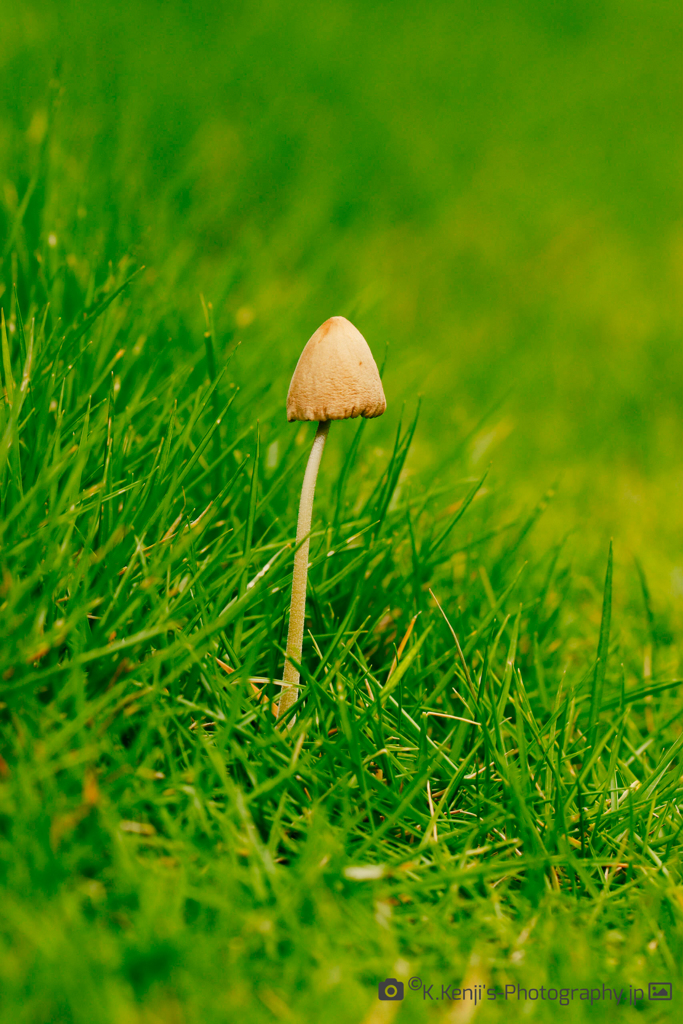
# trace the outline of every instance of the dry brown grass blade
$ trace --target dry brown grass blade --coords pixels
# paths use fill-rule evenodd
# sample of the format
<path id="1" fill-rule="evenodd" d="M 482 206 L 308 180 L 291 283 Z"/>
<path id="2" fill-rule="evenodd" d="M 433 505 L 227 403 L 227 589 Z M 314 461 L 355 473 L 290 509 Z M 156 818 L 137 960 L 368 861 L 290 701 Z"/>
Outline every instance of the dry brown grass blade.
<path id="1" fill-rule="evenodd" d="M 398 648 L 397 653 L 393 660 L 387 677 L 387 682 L 395 670 L 402 655 L 409 639 L 413 631 L 415 623 L 420 613 L 418 612 L 412 619 L 404 636 Z"/>
<path id="2" fill-rule="evenodd" d="M 261 697 L 261 688 L 270 683 L 281 687 L 287 685 L 283 680 L 271 680 L 266 677 L 257 677 L 253 676 L 247 678 L 255 695 L 261 698 L 259 702 L 263 703 L 268 699 L 265 695 Z M 236 672 L 233 668 L 219 658 L 215 658 L 217 664 L 226 672 L 230 674 Z M 272 702 L 271 710 L 274 715 L 277 715 L 277 704 Z"/>

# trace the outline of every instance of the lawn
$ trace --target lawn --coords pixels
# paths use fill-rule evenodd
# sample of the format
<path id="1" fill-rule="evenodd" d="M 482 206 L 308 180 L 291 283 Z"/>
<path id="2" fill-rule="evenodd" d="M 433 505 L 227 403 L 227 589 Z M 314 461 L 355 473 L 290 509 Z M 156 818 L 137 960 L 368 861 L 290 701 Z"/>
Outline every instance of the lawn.
<path id="1" fill-rule="evenodd" d="M 0 416 L 0 1022 L 100 1024 L 444 1021 L 672 1021 L 680 1018 L 683 951 L 681 655 L 683 628 L 683 347 L 681 343 L 680 12 L 668 3 L 551 1 L 285 4 L 26 2 L 3 11 L 0 51 L 0 302 L 2 309 Z M 283 671 L 299 492 L 315 426 L 286 421 L 284 398 L 299 353 L 319 323 L 338 313 L 361 329 L 382 369 L 388 411 L 379 419 L 333 423 L 320 472 L 312 526 L 301 696 L 288 727 L 272 713 Z M 378 983 L 392 977 L 404 985 L 404 1000 L 378 1000 Z"/>

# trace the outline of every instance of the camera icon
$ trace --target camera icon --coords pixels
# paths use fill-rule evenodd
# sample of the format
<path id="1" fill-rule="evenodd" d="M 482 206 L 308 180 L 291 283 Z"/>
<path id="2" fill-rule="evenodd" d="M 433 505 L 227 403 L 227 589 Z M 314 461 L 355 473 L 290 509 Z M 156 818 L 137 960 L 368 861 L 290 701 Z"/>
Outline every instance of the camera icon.
<path id="1" fill-rule="evenodd" d="M 648 988 L 648 997 L 650 1001 L 668 1000 L 672 1000 L 672 983 L 649 983 Z"/>
<path id="2" fill-rule="evenodd" d="M 394 978 L 388 978 L 378 983 L 378 998 L 382 1001 L 399 1001 L 404 999 L 404 984 L 398 981 Z"/>

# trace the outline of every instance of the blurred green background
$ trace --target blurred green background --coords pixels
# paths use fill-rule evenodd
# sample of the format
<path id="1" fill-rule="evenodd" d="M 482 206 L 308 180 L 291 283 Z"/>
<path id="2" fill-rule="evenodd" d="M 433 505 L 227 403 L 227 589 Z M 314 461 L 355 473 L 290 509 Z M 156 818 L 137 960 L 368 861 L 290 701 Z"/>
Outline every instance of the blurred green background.
<path id="1" fill-rule="evenodd" d="M 59 256 L 68 258 L 57 292 L 67 313 L 71 294 L 130 251 L 149 268 L 143 283 L 148 336 L 168 360 L 202 352 L 201 292 L 214 304 L 222 354 L 240 340 L 234 364 L 246 408 L 283 405 L 288 378 L 305 339 L 329 314 L 346 314 L 361 328 L 379 359 L 390 342 L 385 384 L 392 416 L 372 426 L 380 445 L 388 439 L 401 403 L 423 394 L 423 412 L 411 466 L 442 472 L 455 455 L 473 474 L 494 463 L 489 481 L 512 507 L 534 502 L 557 479 L 562 485 L 542 528 L 553 536 L 577 530 L 579 560 L 604 559 L 607 536 L 642 556 L 663 600 L 683 605 L 682 511 L 683 361 L 679 308 L 683 237 L 680 177 L 682 12 L 667 0 L 496 0 L 371 3 L 366 0 L 215 2 L 38 3 L 2 4 L 0 168 L 3 235 L 42 161 L 46 170 L 28 204 L 19 260 L 28 272 L 37 251 L 48 277 Z"/>

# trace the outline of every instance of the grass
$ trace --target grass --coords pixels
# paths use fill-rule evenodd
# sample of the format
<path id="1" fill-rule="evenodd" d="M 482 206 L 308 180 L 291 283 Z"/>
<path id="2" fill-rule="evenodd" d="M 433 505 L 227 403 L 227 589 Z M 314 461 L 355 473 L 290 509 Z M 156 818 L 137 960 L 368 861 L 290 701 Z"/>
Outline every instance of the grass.
<path id="1" fill-rule="evenodd" d="M 558 990 L 555 1001 L 483 1000 L 476 1020 L 672 1020 L 679 1014 L 683 929 L 679 619 L 671 555 L 680 515 L 671 501 L 662 538 L 653 537 L 658 494 L 675 495 L 681 357 L 668 290 L 676 194 L 666 159 L 671 16 L 664 4 L 646 17 L 626 4 L 625 25 L 663 43 L 657 65 L 612 35 L 616 10 L 565 4 L 554 17 L 506 6 L 482 33 L 477 10 L 403 9 L 395 21 L 339 3 L 325 22 L 271 5 L 203 19 L 195 7 L 171 12 L 157 33 L 152 4 L 107 13 L 64 5 L 65 39 L 48 8 L 30 6 L 8 19 L 7 59 L 16 88 L 3 141 L 2 385 L 0 409 L 0 887 L 0 1020 L 33 1022 L 352 1021 L 470 1020 L 471 1005 L 441 1000 L 441 985 Z M 314 427 L 283 422 L 287 374 L 307 335 L 331 312 L 356 318 L 382 361 L 379 338 L 394 337 L 384 376 L 389 408 L 382 421 L 339 424 L 330 437 L 316 496 L 302 677 L 307 683 L 292 730 L 277 728 L 272 711 L 282 670 L 299 486 Z M 628 53 L 660 103 L 636 147 L 618 118 L 596 114 L 580 87 L 582 70 L 599 68 L 591 96 L 631 96 L 618 70 Z M 616 179 L 604 180 L 593 152 L 574 148 L 551 195 L 560 146 L 602 126 L 622 154 Z M 472 43 L 460 59 L 462 131 L 437 131 L 439 83 L 450 83 L 451 42 L 460 33 Z M 522 55 L 542 83 L 556 74 L 576 101 L 564 135 L 552 136 L 554 106 L 518 72 Z M 510 87 L 524 111 L 503 130 L 490 104 Z M 402 1006 L 377 1002 L 377 982 L 392 975 L 407 984 Z M 642 519 L 613 497 L 631 487 L 644 492 Z M 649 1001 L 648 982 L 673 982 L 674 1003 Z M 431 80 L 407 37 L 434 46 Z M 625 992 L 619 1005 L 583 994 L 602 985 Z M 648 220 L 631 193 L 637 179 L 651 200 Z M 324 75 L 311 54 L 338 42 Z M 519 155 L 491 178 L 492 154 Z M 57 47 L 67 68 L 47 88 Z M 553 479 L 563 471 L 567 480 L 553 513 Z M 435 372 L 414 338 L 421 324 Z M 634 564 L 626 545 L 645 535 Z M 286 105 L 279 75 L 291 73 Z M 104 39 L 111 63 L 95 61 Z"/>

